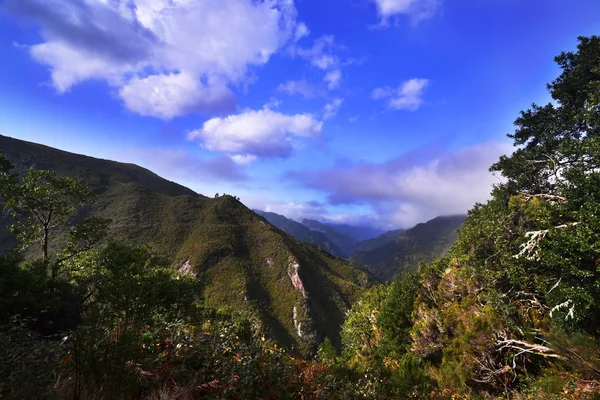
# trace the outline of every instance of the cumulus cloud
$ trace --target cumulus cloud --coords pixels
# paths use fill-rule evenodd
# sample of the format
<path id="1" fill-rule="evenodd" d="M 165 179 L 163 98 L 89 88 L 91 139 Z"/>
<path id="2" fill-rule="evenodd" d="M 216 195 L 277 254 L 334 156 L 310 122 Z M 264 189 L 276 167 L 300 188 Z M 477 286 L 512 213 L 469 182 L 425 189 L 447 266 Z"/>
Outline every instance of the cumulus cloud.
<path id="1" fill-rule="evenodd" d="M 341 106 L 343 102 L 343 98 L 336 98 L 329 102 L 325 105 L 324 110 L 323 119 L 325 120 L 330 119 L 336 116 L 338 111 Z"/>
<path id="2" fill-rule="evenodd" d="M 387 104 L 389 108 L 397 110 L 404 110 L 415 111 L 423 104 L 423 97 L 425 90 L 431 82 L 427 79 L 414 78 L 404 82 L 397 88 L 383 87 L 374 89 L 371 94 L 371 99 L 378 100 L 387 99 Z"/>
<path id="3" fill-rule="evenodd" d="M 225 112 L 236 104 L 236 97 L 223 80 L 216 78 L 210 78 L 206 83 L 200 82 L 196 77 L 184 72 L 174 74 L 152 75 L 145 78 L 134 78 L 121 88 L 119 93 L 128 109 L 144 116 L 154 116 L 164 119 L 170 119 L 178 115 L 196 112 Z"/>
<path id="4" fill-rule="evenodd" d="M 297 22 L 297 13 L 292 0 L 205 0 L 201 1 L 141 0 L 6 0 L 3 7 L 11 15 L 33 21 L 41 27 L 43 42 L 29 47 L 34 59 L 50 68 L 53 84 L 59 92 L 66 92 L 74 85 L 90 79 L 102 79 L 116 87 L 125 105 L 133 111 L 166 119 L 192 112 L 218 112 L 233 107 L 233 96 L 229 88 L 247 81 L 249 67 L 266 64 L 271 56 L 289 43 L 299 40 L 310 32 L 305 24 Z M 143 99 L 136 89 L 150 95 L 150 99 Z"/>
<path id="5" fill-rule="evenodd" d="M 372 0 L 375 4 L 383 25 L 388 25 L 390 18 L 396 17 L 402 15 L 408 16 L 413 24 L 417 24 L 423 20 L 431 18 L 438 12 L 441 2 L 441 0 Z"/>
<path id="6" fill-rule="evenodd" d="M 201 128 L 189 133 L 188 139 L 200 141 L 206 150 L 222 152 L 236 156 L 252 156 L 264 158 L 286 158 L 290 156 L 294 148 L 294 140 L 299 140 L 304 137 L 313 137 L 320 134 L 323 122 L 319 121 L 309 114 L 302 114 L 288 115 L 265 108 L 259 111 L 250 110 L 223 118 L 217 117 L 206 121 Z"/>
<path id="7" fill-rule="evenodd" d="M 277 91 L 286 93 L 289 95 L 300 95 L 307 99 L 312 98 L 316 96 L 317 92 L 314 87 L 304 80 L 291 80 L 283 83 L 278 86 Z"/>
<path id="8" fill-rule="evenodd" d="M 487 170 L 501 155 L 512 153 L 511 144 L 496 142 L 486 143 L 449 152 L 442 152 L 428 149 L 383 163 L 361 163 L 337 167 L 322 171 L 305 172 L 293 174 L 290 176 L 306 186 L 326 192 L 330 203 L 334 205 L 370 205 L 380 217 L 382 221 L 388 221 L 400 227 L 409 227 L 440 215 L 466 213 L 475 203 L 487 200 L 493 184 L 500 180 Z"/>

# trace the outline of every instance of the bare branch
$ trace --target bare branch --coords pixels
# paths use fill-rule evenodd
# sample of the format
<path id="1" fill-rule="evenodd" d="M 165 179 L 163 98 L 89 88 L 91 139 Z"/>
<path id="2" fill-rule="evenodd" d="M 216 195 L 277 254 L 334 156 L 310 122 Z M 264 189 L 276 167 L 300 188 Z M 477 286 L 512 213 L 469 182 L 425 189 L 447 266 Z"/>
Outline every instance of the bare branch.
<path id="1" fill-rule="evenodd" d="M 563 357 L 555 353 L 552 349 L 548 347 L 543 345 L 539 345 L 518 340 L 512 339 L 506 339 L 497 341 L 497 345 L 499 345 L 498 351 L 505 349 L 517 350 L 518 352 L 515 357 L 522 354 L 532 354 L 540 356 L 547 358 L 552 358 L 563 359 Z"/>
<path id="2" fill-rule="evenodd" d="M 525 197 L 526 200 L 529 200 L 533 198 L 540 198 L 548 200 L 552 203 L 561 202 L 566 202 L 568 198 L 561 196 L 555 195 L 542 193 L 538 194 L 530 194 L 522 192 L 521 194 Z"/>

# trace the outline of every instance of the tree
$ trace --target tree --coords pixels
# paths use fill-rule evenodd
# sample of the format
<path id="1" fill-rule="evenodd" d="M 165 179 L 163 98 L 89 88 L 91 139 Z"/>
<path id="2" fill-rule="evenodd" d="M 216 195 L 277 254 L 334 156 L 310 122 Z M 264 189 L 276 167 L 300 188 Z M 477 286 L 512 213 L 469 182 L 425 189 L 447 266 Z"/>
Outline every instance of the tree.
<path id="1" fill-rule="evenodd" d="M 531 109 L 523 111 L 515 123 L 517 128 L 510 136 L 518 148 L 512 155 L 503 157 L 491 169 L 502 173 L 508 182 L 499 186 L 495 197 L 504 197 L 507 207 L 506 211 L 520 218 L 516 221 L 521 236 L 515 264 L 532 272 L 522 281 L 546 298 L 552 319 L 565 329 L 582 329 L 600 334 L 596 321 L 600 316 L 600 272 L 598 268 L 600 238 L 600 37 L 579 37 L 577 52 L 564 52 L 554 59 L 562 69 L 560 76 L 547 86 L 555 103 L 544 106 L 532 105 Z"/>
<path id="2" fill-rule="evenodd" d="M 413 310 L 418 288 L 418 282 L 414 273 L 408 272 L 404 272 L 403 274 L 397 275 L 391 284 L 385 299 L 382 303 L 380 313 L 378 319 L 378 323 L 383 333 L 384 351 L 390 353 L 403 354 L 410 345 L 410 330 L 412 326 L 411 315 Z"/>
<path id="3" fill-rule="evenodd" d="M 11 173 L 11 171 L 15 166 L 0 152 L 0 200 L 10 195 L 14 189 L 16 182 L 16 176 Z"/>
<path id="4" fill-rule="evenodd" d="M 3 193 L 6 200 L 5 207 L 17 222 L 10 227 L 24 246 L 29 246 L 37 243 L 42 252 L 42 262 L 51 266 L 51 280 L 56 280 L 61 264 L 66 260 L 83 251 L 92 249 L 105 236 L 110 220 L 92 217 L 84 220 L 70 230 L 68 243 L 62 252 L 51 260 L 49 253 L 49 247 L 56 233 L 70 225 L 70 219 L 76 214 L 77 209 L 91 200 L 91 194 L 86 185 L 76 178 L 59 176 L 55 171 L 37 170 L 30 170 L 20 184 L 13 184 L 8 191 L 4 189 Z"/>

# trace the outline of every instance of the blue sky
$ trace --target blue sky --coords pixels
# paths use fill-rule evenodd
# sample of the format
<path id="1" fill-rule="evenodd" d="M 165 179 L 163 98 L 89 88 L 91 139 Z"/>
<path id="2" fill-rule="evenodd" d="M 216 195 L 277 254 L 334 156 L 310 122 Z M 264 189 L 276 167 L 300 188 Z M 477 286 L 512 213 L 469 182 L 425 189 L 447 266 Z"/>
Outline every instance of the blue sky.
<path id="1" fill-rule="evenodd" d="M 559 74 L 552 57 L 575 48 L 578 36 L 600 34 L 600 2 L 593 0 L 562 1 L 556 0 L 325 0 L 5 0 L 0 7 L 0 134 L 41 143 L 79 153 L 139 164 L 210 197 L 216 192 L 238 195 L 247 206 L 273 211 L 298 219 L 309 217 L 394 228 L 408 227 L 436 216 L 466 212 L 476 201 L 486 201 L 492 184 L 500 180 L 486 170 L 501 155 L 513 149 L 506 138 L 520 109 L 550 100 L 544 85 Z"/>

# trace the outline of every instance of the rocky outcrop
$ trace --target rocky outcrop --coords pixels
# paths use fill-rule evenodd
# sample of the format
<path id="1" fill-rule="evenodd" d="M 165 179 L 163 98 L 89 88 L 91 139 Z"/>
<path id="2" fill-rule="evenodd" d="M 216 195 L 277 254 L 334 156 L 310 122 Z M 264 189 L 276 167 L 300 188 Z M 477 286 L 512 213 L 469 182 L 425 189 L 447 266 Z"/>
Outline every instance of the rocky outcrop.
<path id="1" fill-rule="evenodd" d="M 302 281 L 299 276 L 299 271 L 300 265 L 294 260 L 290 258 L 288 269 L 288 274 L 295 289 L 299 291 L 302 294 L 303 298 L 306 298 L 306 292 Z"/>
<path id="2" fill-rule="evenodd" d="M 191 264 L 189 260 L 189 259 L 185 261 L 185 262 L 178 270 L 178 272 L 182 275 L 188 275 L 193 273 Z"/>

